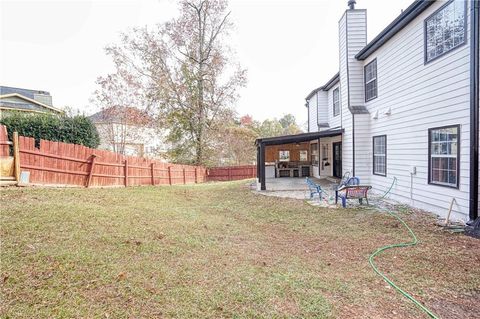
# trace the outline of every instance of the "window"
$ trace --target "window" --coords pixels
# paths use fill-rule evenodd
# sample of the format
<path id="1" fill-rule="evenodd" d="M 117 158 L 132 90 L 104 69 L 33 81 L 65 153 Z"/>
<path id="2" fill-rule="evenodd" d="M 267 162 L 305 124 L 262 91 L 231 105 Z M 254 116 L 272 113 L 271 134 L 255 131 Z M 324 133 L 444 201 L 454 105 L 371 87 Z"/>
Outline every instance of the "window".
<path id="1" fill-rule="evenodd" d="M 377 175 L 386 176 L 386 157 L 387 145 L 386 134 L 381 136 L 377 136 L 373 137 L 373 174 Z"/>
<path id="2" fill-rule="evenodd" d="M 308 161 L 308 151 L 306 150 L 300 150 L 299 153 L 300 161 L 304 162 Z"/>
<path id="3" fill-rule="evenodd" d="M 425 20 L 425 63 L 429 62 L 443 55 L 466 42 L 466 20 L 465 16 L 467 1 L 452 0 L 438 10 Z"/>
<path id="4" fill-rule="evenodd" d="M 290 152 L 287 150 L 283 151 L 279 151 L 279 161 L 290 161 Z"/>
<path id="5" fill-rule="evenodd" d="M 458 188 L 459 156 L 459 125 L 447 127 L 435 128 L 429 130 L 429 183 Z"/>
<path id="6" fill-rule="evenodd" d="M 377 97 L 377 63 L 376 59 L 371 62 L 365 66 L 364 70 L 365 90 L 365 100 L 366 102 L 372 100 Z"/>
<path id="7" fill-rule="evenodd" d="M 315 144 L 311 144 L 311 159 L 312 165 L 318 165 L 319 161 L 318 160 L 318 143 L 313 143 Z"/>
<path id="8" fill-rule="evenodd" d="M 338 116 L 340 113 L 340 103 L 339 88 L 335 88 L 333 92 L 333 116 Z"/>

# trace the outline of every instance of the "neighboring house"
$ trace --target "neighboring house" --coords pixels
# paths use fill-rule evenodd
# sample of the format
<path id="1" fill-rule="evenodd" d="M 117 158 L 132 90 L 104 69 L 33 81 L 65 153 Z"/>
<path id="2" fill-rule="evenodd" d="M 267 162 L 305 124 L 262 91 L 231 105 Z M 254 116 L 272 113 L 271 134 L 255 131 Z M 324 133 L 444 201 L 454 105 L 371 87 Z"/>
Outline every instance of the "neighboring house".
<path id="1" fill-rule="evenodd" d="M 360 178 L 362 184 L 371 184 L 377 193 L 385 192 L 397 178 L 389 198 L 444 216 L 448 213 L 451 200 L 455 198 L 452 215 L 456 219 L 471 220 L 478 218 L 479 200 L 478 116 L 479 112 L 479 2 L 474 0 L 428 1 L 415 1 L 375 38 L 367 44 L 367 21 L 366 10 L 354 8 L 355 1 L 349 0 L 349 7 L 339 21 L 339 72 L 325 84 L 311 92 L 306 98 L 309 133 L 278 138 L 257 140 L 260 169 L 258 175 L 265 190 L 265 149 L 273 145 L 310 141 L 312 175 L 318 177 L 341 176 L 347 172 Z"/>
<path id="2" fill-rule="evenodd" d="M 163 142 L 163 136 L 160 131 L 156 128 L 151 117 L 145 112 L 133 107 L 110 107 L 94 114 L 90 118 L 96 127 L 99 133 L 101 141 L 99 148 L 117 152 L 126 155 L 163 159 L 167 150 Z"/>
<path id="3" fill-rule="evenodd" d="M 52 97 L 49 92 L 43 91 L 26 89 L 3 86 L 0 86 L 0 118 L 6 114 L 17 111 L 31 113 L 51 113 L 60 114 L 64 111 L 52 106 Z"/>

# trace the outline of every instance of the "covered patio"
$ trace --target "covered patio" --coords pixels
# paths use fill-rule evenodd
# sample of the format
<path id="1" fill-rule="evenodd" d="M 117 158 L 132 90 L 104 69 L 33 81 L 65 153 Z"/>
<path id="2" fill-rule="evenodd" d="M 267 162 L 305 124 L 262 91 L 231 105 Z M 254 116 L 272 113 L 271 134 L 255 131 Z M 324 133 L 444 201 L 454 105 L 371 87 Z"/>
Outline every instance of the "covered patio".
<path id="1" fill-rule="evenodd" d="M 268 190 L 277 191 L 298 191 L 306 189 L 305 177 L 316 177 L 316 182 L 326 189 L 335 181 L 332 177 L 341 177 L 342 173 L 341 156 L 341 138 L 343 133 L 343 129 L 333 129 L 319 132 L 304 133 L 300 134 L 257 139 L 255 143 L 257 147 L 257 177 L 258 189 L 262 191 Z"/>

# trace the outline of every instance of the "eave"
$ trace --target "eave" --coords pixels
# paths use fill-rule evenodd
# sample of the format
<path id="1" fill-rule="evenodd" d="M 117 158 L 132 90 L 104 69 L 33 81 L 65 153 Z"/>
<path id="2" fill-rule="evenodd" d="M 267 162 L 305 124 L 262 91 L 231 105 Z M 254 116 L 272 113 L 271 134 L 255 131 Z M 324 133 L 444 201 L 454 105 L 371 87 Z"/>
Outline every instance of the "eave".
<path id="1" fill-rule="evenodd" d="M 360 60 L 364 60 L 370 56 L 374 52 L 394 36 L 414 19 L 437 0 L 416 0 L 406 9 L 391 23 L 382 31 L 359 52 L 355 57 L 356 59 Z"/>

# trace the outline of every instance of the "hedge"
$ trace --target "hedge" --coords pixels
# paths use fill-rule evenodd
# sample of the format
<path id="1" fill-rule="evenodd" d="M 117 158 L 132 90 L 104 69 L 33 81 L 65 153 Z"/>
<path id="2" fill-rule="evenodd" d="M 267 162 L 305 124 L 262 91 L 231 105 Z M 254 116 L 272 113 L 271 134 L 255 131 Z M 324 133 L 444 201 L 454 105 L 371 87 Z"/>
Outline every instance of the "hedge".
<path id="1" fill-rule="evenodd" d="M 38 147 L 40 139 L 54 141 L 84 145 L 91 148 L 96 148 L 100 144 L 100 140 L 98 132 L 91 120 L 84 116 L 79 115 L 71 117 L 48 114 L 28 114 L 18 112 L 7 115 L 0 119 L 0 124 L 5 125 L 10 139 L 12 139 L 13 132 L 17 132 L 23 136 L 35 138 Z"/>

